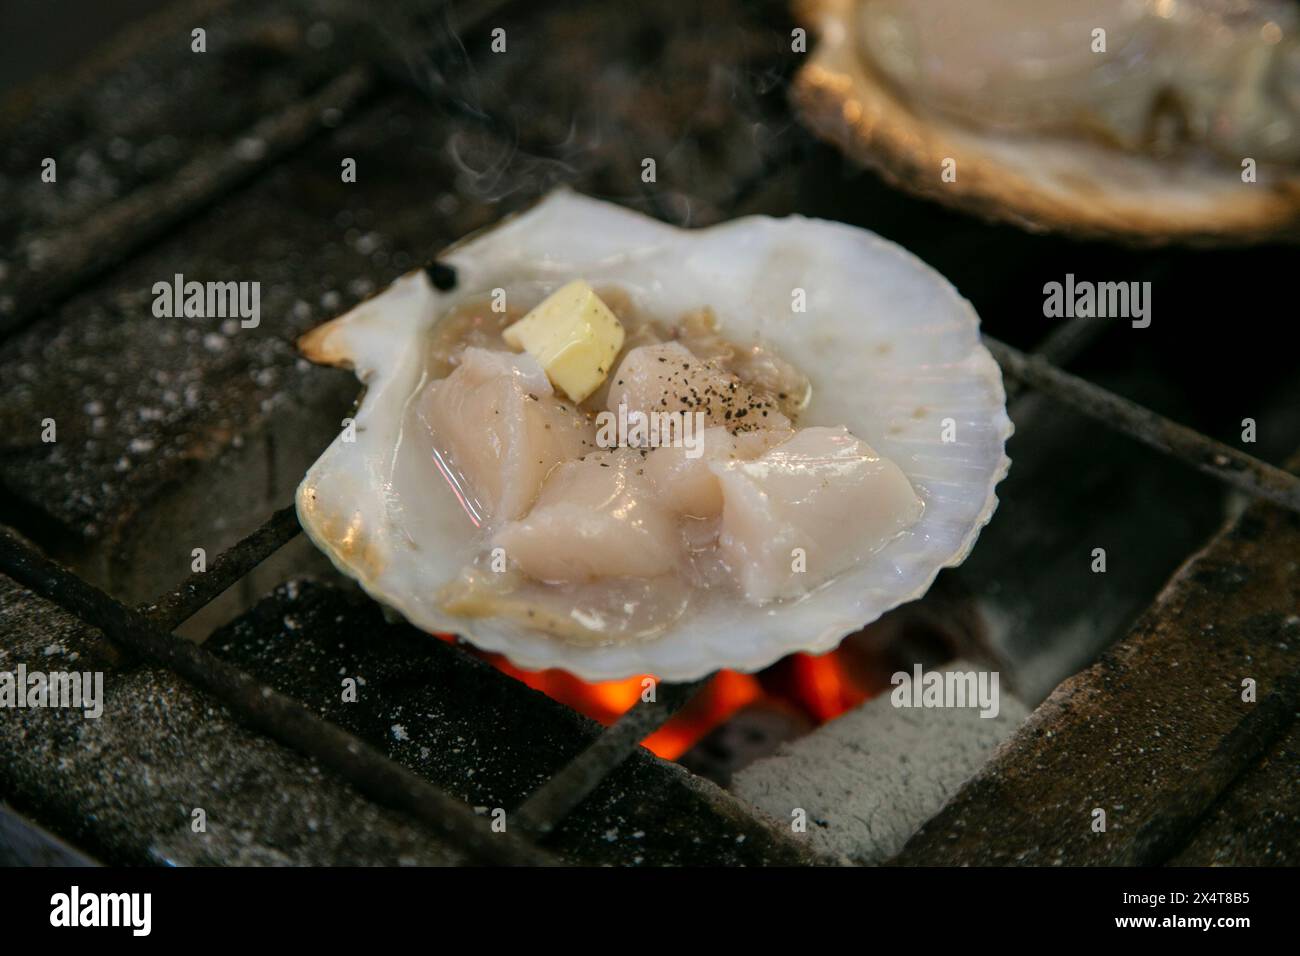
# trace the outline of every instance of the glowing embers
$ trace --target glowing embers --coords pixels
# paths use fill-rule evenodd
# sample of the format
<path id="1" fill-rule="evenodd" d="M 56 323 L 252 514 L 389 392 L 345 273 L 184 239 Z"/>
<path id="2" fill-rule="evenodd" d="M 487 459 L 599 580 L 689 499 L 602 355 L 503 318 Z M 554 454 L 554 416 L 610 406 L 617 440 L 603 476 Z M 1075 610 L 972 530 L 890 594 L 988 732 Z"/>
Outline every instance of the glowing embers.
<path id="1" fill-rule="evenodd" d="M 756 675 L 727 670 L 718 671 L 686 706 L 643 742 L 643 746 L 664 759 L 675 760 L 684 756 L 712 733 L 746 710 L 768 710 L 783 714 L 790 725 L 802 733 L 843 714 L 888 687 L 885 657 L 863 649 L 864 642 L 850 642 L 826 655 L 793 654 Z M 640 701 L 657 692 L 654 679 L 646 674 L 615 681 L 587 682 L 563 670 L 526 671 L 516 667 L 499 654 L 478 654 L 499 670 L 608 727 Z M 455 642 L 453 635 L 439 635 L 444 641 Z"/>

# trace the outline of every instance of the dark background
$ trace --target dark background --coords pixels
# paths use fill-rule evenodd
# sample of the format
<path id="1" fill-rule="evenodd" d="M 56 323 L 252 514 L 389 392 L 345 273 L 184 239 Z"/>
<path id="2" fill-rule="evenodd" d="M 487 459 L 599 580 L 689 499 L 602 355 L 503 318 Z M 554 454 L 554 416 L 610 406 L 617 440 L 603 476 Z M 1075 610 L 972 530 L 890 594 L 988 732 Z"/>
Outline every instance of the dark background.
<path id="1" fill-rule="evenodd" d="M 41 78 L 57 76 L 79 60 L 93 53 L 118 30 L 167 5 L 166 0 L 6 0 L 0 7 L 0 90 Z"/>

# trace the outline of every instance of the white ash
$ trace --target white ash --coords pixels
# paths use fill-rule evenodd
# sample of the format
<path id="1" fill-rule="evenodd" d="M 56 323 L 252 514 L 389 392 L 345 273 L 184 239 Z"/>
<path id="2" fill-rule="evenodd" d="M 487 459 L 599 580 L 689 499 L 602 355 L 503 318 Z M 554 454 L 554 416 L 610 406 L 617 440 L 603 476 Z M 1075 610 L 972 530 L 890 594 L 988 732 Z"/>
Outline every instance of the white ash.
<path id="1" fill-rule="evenodd" d="M 818 852 L 864 863 L 880 863 L 896 854 L 912 834 L 947 802 L 1027 716 L 1027 708 L 1004 690 L 997 718 L 982 718 L 976 708 L 895 708 L 887 691 L 736 774 L 731 790 L 789 830 L 796 807 L 807 812 L 807 832 L 796 837 L 808 840 Z M 944 669 L 975 670 L 975 665 L 957 661 Z"/>

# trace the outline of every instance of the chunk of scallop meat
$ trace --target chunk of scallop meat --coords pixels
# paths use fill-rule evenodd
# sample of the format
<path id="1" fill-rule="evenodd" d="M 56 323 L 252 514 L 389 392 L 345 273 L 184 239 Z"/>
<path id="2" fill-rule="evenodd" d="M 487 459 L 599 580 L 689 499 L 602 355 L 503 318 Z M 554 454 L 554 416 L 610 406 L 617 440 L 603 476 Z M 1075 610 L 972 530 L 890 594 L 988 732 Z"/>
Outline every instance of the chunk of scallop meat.
<path id="1" fill-rule="evenodd" d="M 724 500 L 718 548 L 749 601 L 756 603 L 801 596 L 871 555 L 921 516 L 923 505 L 900 468 L 842 427 L 811 427 L 752 460 L 710 464 L 720 483 Z"/>
<path id="2" fill-rule="evenodd" d="M 662 501 L 676 513 L 695 518 L 711 518 L 720 514 L 723 506 L 722 490 L 718 477 L 711 467 L 712 463 L 751 460 L 795 434 L 787 429 L 766 429 L 733 435 L 721 427 L 714 427 L 697 434 L 695 446 L 669 446 L 656 448 L 648 453 L 645 463 L 645 473 L 653 482 Z"/>
<path id="3" fill-rule="evenodd" d="M 706 426 L 722 426 L 733 432 L 751 431 L 760 428 L 789 427 L 790 422 L 773 399 L 749 387 L 736 376 L 696 356 L 680 343 L 666 342 L 640 346 L 629 351 L 614 374 L 606 402 L 608 410 L 617 413 L 621 403 L 631 412 L 701 412 Z"/>
<path id="4" fill-rule="evenodd" d="M 494 536 L 493 545 L 504 549 L 508 561 L 530 577 L 545 582 L 581 582 L 603 577 L 654 577 L 675 570 L 681 560 L 682 540 L 673 514 L 660 503 L 648 478 L 644 474 L 643 457 L 637 449 L 622 448 L 588 454 L 583 460 L 567 462 L 556 468 L 543 487 L 535 507 L 524 519 L 507 524 Z"/>
<path id="5" fill-rule="evenodd" d="M 560 462 L 577 457 L 595 447 L 595 430 L 587 416 L 556 396 L 542 367 L 529 355 L 474 348 L 465 349 L 459 365 L 447 378 L 432 383 L 421 396 L 418 414 L 433 436 L 436 464 L 453 486 L 476 524 L 519 518 L 528 512 L 549 472 Z"/>

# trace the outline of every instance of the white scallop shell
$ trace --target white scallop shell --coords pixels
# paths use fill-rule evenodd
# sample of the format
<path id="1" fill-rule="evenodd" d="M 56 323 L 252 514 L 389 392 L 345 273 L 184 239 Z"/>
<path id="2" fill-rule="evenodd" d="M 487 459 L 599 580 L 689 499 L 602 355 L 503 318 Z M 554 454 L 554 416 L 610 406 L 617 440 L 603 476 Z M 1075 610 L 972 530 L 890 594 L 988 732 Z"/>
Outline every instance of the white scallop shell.
<path id="1" fill-rule="evenodd" d="M 1284 168 L 1260 168 L 1258 182 L 1243 183 L 1239 168 L 1194 160 L 1166 160 L 1121 152 L 1085 140 L 1008 135 L 913 111 L 856 51 L 854 15 L 861 0 L 797 0 L 799 18 L 817 31 L 818 41 L 810 60 L 797 74 L 791 96 L 804 121 L 818 134 L 904 190 L 995 220 L 1005 220 L 1036 231 L 1057 230 L 1085 237 L 1112 238 L 1140 245 L 1173 241 L 1209 245 L 1300 238 L 1300 175 Z M 959 171 L 956 181 L 944 181 L 937 172 L 954 160 Z"/>
<path id="2" fill-rule="evenodd" d="M 563 668 L 589 681 L 651 673 L 671 682 L 694 679 L 719 668 L 755 671 L 794 651 L 824 652 L 889 609 L 924 594 L 941 568 L 961 563 L 996 507 L 995 486 L 1010 466 L 1003 447 L 1011 431 L 999 367 L 979 341 L 977 314 L 946 280 L 906 251 L 866 230 L 816 219 L 749 217 L 701 230 L 677 229 L 631 211 L 561 190 L 522 214 L 454 248 L 444 257 L 459 273 L 455 291 L 439 293 L 421 270 L 404 276 L 385 291 L 304 337 L 302 348 L 314 360 L 353 367 L 367 389 L 357 414 L 355 442 L 341 434 L 311 467 L 296 494 L 299 518 L 311 539 L 370 594 L 428 631 L 454 632 L 526 669 Z M 705 304 L 715 309 L 722 333 L 735 342 L 765 340 L 812 379 L 814 397 L 803 424 L 843 424 L 900 465 L 926 504 L 922 519 L 864 563 L 797 602 L 760 608 L 732 601 L 690 612 L 667 633 L 645 642 L 584 647 L 498 619 L 460 619 L 439 610 L 434 594 L 467 564 L 480 546 L 459 504 L 432 465 L 403 441 L 411 400 L 424 381 L 422 341 L 439 317 L 466 297 L 500 287 L 537 298 L 578 276 L 626 289 L 642 313 L 667 320 Z M 806 290 L 807 312 L 791 309 L 794 289 Z M 944 419 L 954 423 L 956 441 L 941 440 Z"/>

